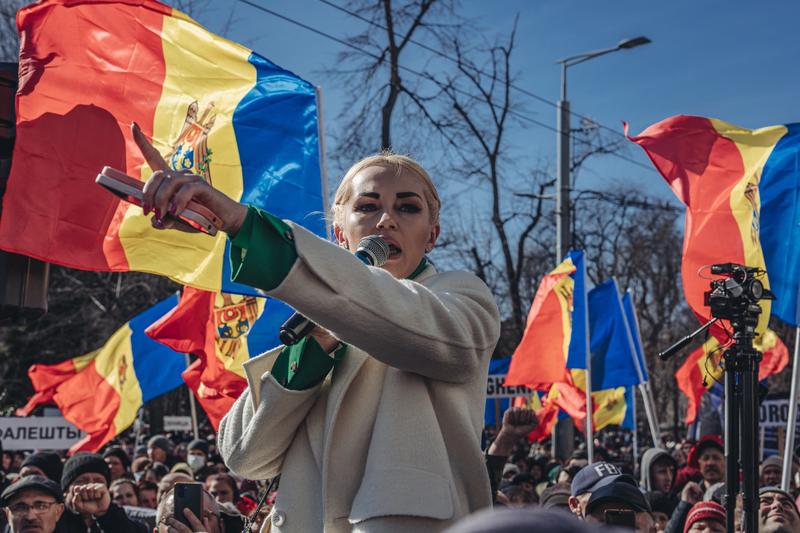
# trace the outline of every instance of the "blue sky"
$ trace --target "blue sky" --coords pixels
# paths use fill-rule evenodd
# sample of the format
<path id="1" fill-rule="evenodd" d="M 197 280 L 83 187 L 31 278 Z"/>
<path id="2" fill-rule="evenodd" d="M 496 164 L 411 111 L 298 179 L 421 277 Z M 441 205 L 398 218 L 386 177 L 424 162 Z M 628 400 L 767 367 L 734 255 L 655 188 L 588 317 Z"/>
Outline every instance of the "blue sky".
<path id="1" fill-rule="evenodd" d="M 653 42 L 646 46 L 601 57 L 569 69 L 569 97 L 573 110 L 621 131 L 621 120 L 629 121 L 633 133 L 674 114 L 694 114 L 718 118 L 749 128 L 798 121 L 797 100 L 799 41 L 794 37 L 800 14 L 800 3 L 788 1 L 760 3 L 676 0 L 668 2 L 617 1 L 611 2 L 555 0 L 468 0 L 461 3 L 463 14 L 476 20 L 487 38 L 510 31 L 515 15 L 520 14 L 517 51 L 513 60 L 520 86 L 553 101 L 558 99 L 560 70 L 553 62 L 562 57 L 613 45 L 622 39 L 646 34 Z M 325 97 L 325 119 L 330 122 L 340 111 L 346 94 L 341 86 L 321 73 L 332 64 L 343 46 L 235 0 L 218 0 L 196 17 L 212 31 L 220 31 L 232 11 L 235 22 L 227 35 L 321 87 Z M 589 161 L 576 187 L 608 188 L 621 181 L 665 198 L 673 197 L 657 174 L 609 156 Z M 252 0 L 256 3 L 341 38 L 361 31 L 366 24 L 315 0 L 274 1 Z M 555 159 L 555 133 L 539 127 L 529 126 L 513 131 L 515 152 L 532 159 Z M 555 127 L 556 110 L 517 93 L 534 118 Z M 428 52 L 411 48 L 406 59 L 411 63 L 424 60 Z M 633 145 L 624 154 L 644 164 L 649 164 L 641 151 Z"/>

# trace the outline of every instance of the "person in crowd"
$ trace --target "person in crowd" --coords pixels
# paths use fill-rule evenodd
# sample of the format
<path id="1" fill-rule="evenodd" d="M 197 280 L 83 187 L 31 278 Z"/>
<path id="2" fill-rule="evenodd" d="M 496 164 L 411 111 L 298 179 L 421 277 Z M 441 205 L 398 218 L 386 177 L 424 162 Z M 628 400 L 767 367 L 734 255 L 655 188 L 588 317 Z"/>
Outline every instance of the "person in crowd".
<path id="1" fill-rule="evenodd" d="M 139 506 L 139 502 L 138 489 L 134 481 L 126 478 L 119 478 L 112 482 L 109 488 L 113 502 L 120 506 Z"/>
<path id="2" fill-rule="evenodd" d="M 143 479 L 144 474 L 148 467 L 149 467 L 153 464 L 147 456 L 135 458 L 132 463 L 131 468 L 131 472 L 133 477 L 137 482 Z"/>
<path id="3" fill-rule="evenodd" d="M 224 533 L 219 505 L 212 496 L 203 490 L 201 517 L 195 516 L 191 510 L 185 509 L 185 515 L 192 527 L 188 527 L 175 518 L 174 491 L 174 486 L 167 491 L 159 504 L 156 515 L 157 533 Z"/>
<path id="4" fill-rule="evenodd" d="M 704 492 L 699 483 L 690 480 L 682 489 L 679 502 L 677 506 L 674 510 L 665 529 L 665 533 L 681 533 L 684 528 L 687 516 L 692 506 L 703 500 Z"/>
<path id="5" fill-rule="evenodd" d="M 679 498 L 674 489 L 677 470 L 677 464 L 673 457 L 666 450 L 659 448 L 649 448 L 644 453 L 639 466 L 640 474 L 640 487 L 645 492 L 656 492 L 661 495 L 659 499 L 659 506 L 661 510 L 667 509 L 666 513 L 667 519 L 679 503 Z M 663 525 L 666 526 L 666 520 Z"/>
<path id="6" fill-rule="evenodd" d="M 165 494 L 177 483 L 181 483 L 192 482 L 193 480 L 192 476 L 184 472 L 176 472 L 165 475 L 158 485 L 157 502 L 161 502 Z"/>
<path id="7" fill-rule="evenodd" d="M 762 487 L 759 492 L 759 506 L 758 511 L 759 533 L 800 533 L 800 513 L 794 498 L 787 492 L 775 486 L 771 487 Z"/>
<path id="8" fill-rule="evenodd" d="M 621 470 L 611 463 L 603 462 L 598 462 L 586 466 L 577 472 L 571 483 L 571 495 L 569 499 L 569 504 L 570 510 L 582 520 L 586 514 L 586 506 L 593 492 L 604 486 L 616 481 L 627 483 L 635 487 L 638 487 L 635 479 L 628 475 L 621 472 Z"/>
<path id="9" fill-rule="evenodd" d="M 546 475 L 547 457 L 543 454 L 537 454 L 528 460 L 528 464 L 529 472 L 533 477 L 536 485 L 546 480 Z"/>
<path id="10" fill-rule="evenodd" d="M 640 486 L 645 492 L 650 491 L 658 491 L 664 493 L 668 493 L 672 492 L 677 468 L 677 464 L 668 451 L 658 448 L 649 448 L 643 454 L 640 465 Z"/>
<path id="11" fill-rule="evenodd" d="M 183 473 L 190 477 L 194 478 L 194 472 L 190 466 L 190 465 L 184 462 L 178 462 L 170 469 L 170 473 L 176 473 L 178 472 Z"/>
<path id="12" fill-rule="evenodd" d="M 584 518 L 589 523 L 605 524 L 611 526 L 633 526 L 638 533 L 655 533 L 655 522 L 648 503 L 643 494 L 636 485 L 618 478 L 594 490 L 587 502 Z"/>
<path id="13" fill-rule="evenodd" d="M 29 455 L 23 460 L 20 470 L 20 477 L 32 475 L 37 475 L 46 477 L 57 483 L 60 483 L 63 468 L 63 464 L 60 456 L 54 452 L 41 451 Z"/>
<path id="14" fill-rule="evenodd" d="M 147 446 L 144 444 L 135 446 L 133 455 L 132 456 L 134 461 L 137 459 L 144 457 L 144 458 L 148 458 L 147 450 Z"/>
<path id="15" fill-rule="evenodd" d="M 650 506 L 655 523 L 655 528 L 657 533 L 663 533 L 666 529 L 670 517 L 676 506 L 673 502 L 673 497 L 669 494 L 658 491 L 651 491 L 644 494 Z"/>
<path id="16" fill-rule="evenodd" d="M 114 532 L 125 533 L 140 533 L 145 530 L 145 525 L 130 519 L 122 508 L 112 501 L 108 487 L 110 482 L 110 472 L 107 464 L 100 454 L 78 452 L 65 462 L 61 482 L 66 508 L 59 522 L 65 532 L 86 533 Z"/>
<path id="17" fill-rule="evenodd" d="M 203 439 L 194 439 L 189 444 L 187 448 L 187 462 L 192 469 L 196 480 L 203 481 L 211 474 L 211 470 L 208 464 L 209 460 L 209 442 Z"/>
<path id="18" fill-rule="evenodd" d="M 163 435 L 155 435 L 148 440 L 147 447 L 147 457 L 154 463 L 161 463 L 170 468 L 174 465 L 176 461 L 171 452 L 172 452 L 173 443 L 168 438 Z"/>
<path id="19" fill-rule="evenodd" d="M 447 529 L 444 533 L 520 533 L 534 531 L 543 531 L 549 533 L 597 533 L 598 527 L 579 520 L 567 513 L 554 509 L 530 508 L 517 508 L 515 509 L 486 509 L 473 514 L 463 519 L 453 526 Z"/>
<path id="20" fill-rule="evenodd" d="M 110 446 L 102 454 L 104 459 L 109 466 L 112 482 L 122 478 L 131 478 L 130 469 L 130 458 L 123 448 L 118 446 Z"/>
<path id="21" fill-rule="evenodd" d="M 678 469 L 682 468 L 686 465 L 687 457 L 683 450 L 679 447 L 672 450 L 671 455 L 675 461 Z"/>
<path id="22" fill-rule="evenodd" d="M 725 468 L 724 445 L 721 438 L 716 435 L 706 435 L 699 440 L 689 455 L 688 461 L 688 465 L 699 470 L 702 480 L 701 486 L 704 491 L 712 485 L 725 480 Z"/>
<path id="23" fill-rule="evenodd" d="M 180 462 L 185 463 L 187 462 L 187 442 L 178 442 L 174 447 L 172 453 L 176 463 Z"/>
<path id="24" fill-rule="evenodd" d="M 506 463 L 503 467 L 501 479 L 511 481 L 514 477 L 520 473 L 518 468 L 516 464 L 510 463 Z"/>
<path id="25" fill-rule="evenodd" d="M 143 471 L 142 479 L 147 481 L 151 481 L 155 483 L 159 483 L 169 472 L 168 468 L 165 464 L 156 462 L 151 464 L 145 468 L 144 473 Z"/>
<path id="26" fill-rule="evenodd" d="M 552 508 L 569 511 L 569 502 L 571 485 L 568 483 L 559 483 L 544 489 L 540 496 L 540 504 L 542 507 L 547 509 Z"/>
<path id="27" fill-rule="evenodd" d="M 236 504 L 239 498 L 239 490 L 236 482 L 234 478 L 227 474 L 213 474 L 206 479 L 205 488 L 219 503 L 232 503 Z"/>
<path id="28" fill-rule="evenodd" d="M 500 490 L 505 497 L 504 505 L 508 507 L 525 507 L 537 503 L 537 499 L 534 494 L 524 489 L 521 485 L 509 484 L 509 485 Z"/>
<path id="29" fill-rule="evenodd" d="M 147 508 L 156 509 L 158 502 L 158 484 L 144 480 L 137 483 L 139 499 L 139 506 Z"/>
<path id="30" fill-rule="evenodd" d="M 688 513 L 683 531 L 683 533 L 725 533 L 727 521 L 725 508 L 718 503 L 711 501 L 702 501 L 693 505 Z"/>
<path id="31" fill-rule="evenodd" d="M 495 438 L 488 448 L 485 457 L 487 470 L 489 474 L 490 487 L 496 501 L 501 478 L 506 480 L 506 467 L 510 466 L 509 472 L 514 470 L 514 475 L 509 477 L 508 481 L 512 480 L 514 476 L 522 474 L 515 462 L 505 463 L 508 457 L 512 455 L 517 444 L 523 439 L 536 427 L 537 421 L 536 417 L 532 410 L 521 407 L 511 407 L 504 412 L 500 428 Z"/>
<path id="32" fill-rule="evenodd" d="M 63 494 L 59 485 L 47 477 L 35 474 L 30 474 L 21 478 L 6 488 L 0 495 L 0 507 L 4 508 L 8 529 L 12 533 L 34 532 L 39 533 L 55 533 L 58 522 L 64 511 Z"/>
<path id="33" fill-rule="evenodd" d="M 779 456 L 772 456 L 765 459 L 760 466 L 760 486 L 778 486 L 781 484 L 783 465 L 783 459 Z"/>
<path id="34" fill-rule="evenodd" d="M 413 159 L 388 153 L 361 160 L 347 172 L 333 200 L 333 229 L 338 246 L 321 239 L 299 226 L 229 199 L 198 176 L 172 172 L 136 127 L 133 134 L 151 168 L 161 169 L 144 185 L 144 210 L 156 209 L 155 227 L 169 226 L 168 208 L 181 211 L 188 200 L 199 202 L 221 219 L 220 229 L 229 235 L 235 280 L 264 290 L 267 295 L 281 299 L 318 324 L 312 335 L 294 347 L 279 347 L 244 364 L 249 386 L 221 422 L 217 442 L 226 464 L 239 476 L 262 479 L 281 474 L 281 486 L 271 524 L 283 531 L 406 531 L 440 529 L 492 501 L 489 479 L 479 445 L 488 363 L 500 334 L 499 312 L 490 291 L 478 277 L 466 272 L 438 273 L 426 257 L 438 239 L 440 201 L 430 176 Z M 389 245 L 389 260 L 380 268 L 369 268 L 353 255 L 363 237 L 380 234 Z M 336 371 L 328 381 L 327 377 L 337 359 Z"/>

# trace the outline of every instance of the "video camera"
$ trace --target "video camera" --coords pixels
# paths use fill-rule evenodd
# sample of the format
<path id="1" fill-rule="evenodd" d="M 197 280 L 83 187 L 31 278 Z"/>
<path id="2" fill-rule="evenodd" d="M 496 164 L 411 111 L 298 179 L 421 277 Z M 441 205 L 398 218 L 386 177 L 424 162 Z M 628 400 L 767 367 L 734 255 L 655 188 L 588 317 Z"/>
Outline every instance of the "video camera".
<path id="1" fill-rule="evenodd" d="M 757 278 L 766 274 L 763 270 L 753 267 L 748 267 L 733 263 L 713 264 L 710 269 L 712 274 L 725 276 L 725 278 L 711 281 L 711 290 L 704 293 L 704 304 L 710 308 L 713 317 L 731 321 L 733 327 L 742 326 L 752 334 L 757 322 L 761 309 L 758 304 L 759 300 L 774 299 L 774 295 L 764 287 L 762 282 Z"/>

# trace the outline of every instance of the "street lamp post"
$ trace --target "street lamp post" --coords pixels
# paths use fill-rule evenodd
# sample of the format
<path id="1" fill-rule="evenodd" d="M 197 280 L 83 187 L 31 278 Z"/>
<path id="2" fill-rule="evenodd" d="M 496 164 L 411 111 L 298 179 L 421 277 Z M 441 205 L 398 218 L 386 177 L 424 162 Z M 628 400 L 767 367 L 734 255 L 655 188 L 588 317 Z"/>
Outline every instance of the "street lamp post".
<path id="1" fill-rule="evenodd" d="M 557 261 L 561 261 L 569 250 L 571 246 L 571 230 L 570 225 L 571 215 L 570 192 L 571 187 L 570 178 L 570 142 L 571 138 L 570 119 L 570 106 L 567 97 L 567 68 L 597 57 L 618 51 L 634 48 L 652 42 L 647 37 L 641 36 L 631 39 L 627 39 L 622 41 L 614 47 L 602 49 L 575 55 L 556 61 L 562 67 L 561 76 L 561 90 L 560 99 L 557 104 L 557 152 L 558 156 L 557 177 Z"/>
<path id="2" fill-rule="evenodd" d="M 561 67 L 561 92 L 557 107 L 557 182 L 556 201 L 557 225 L 556 262 L 562 261 L 572 246 L 570 191 L 571 187 L 570 169 L 571 165 L 570 146 L 571 138 L 570 115 L 570 106 L 567 97 L 567 68 L 603 55 L 644 45 L 652 42 L 647 37 L 641 36 L 635 38 L 623 40 L 614 47 L 597 50 L 575 55 L 556 61 Z M 586 422 L 587 450 L 588 462 L 593 463 L 593 435 L 591 385 L 591 358 L 587 341 L 586 382 L 586 405 L 587 413 Z M 558 422 L 553 437 L 554 457 L 560 457 L 571 452 L 571 448 L 574 444 L 573 427 L 569 420 L 564 420 L 568 425 Z"/>

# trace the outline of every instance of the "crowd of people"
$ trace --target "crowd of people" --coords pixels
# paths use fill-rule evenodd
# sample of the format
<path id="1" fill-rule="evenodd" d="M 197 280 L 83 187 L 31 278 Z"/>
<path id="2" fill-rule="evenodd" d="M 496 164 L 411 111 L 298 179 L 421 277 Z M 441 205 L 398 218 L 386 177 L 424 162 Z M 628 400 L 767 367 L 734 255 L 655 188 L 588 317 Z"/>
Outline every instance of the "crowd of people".
<path id="1" fill-rule="evenodd" d="M 266 486 L 264 481 L 241 479 L 228 470 L 217 453 L 213 434 L 202 440 L 183 434 L 153 435 L 143 444 L 136 446 L 133 439 L 123 436 L 96 453 L 79 453 L 69 457 L 52 451 L 4 452 L 2 457 L 3 489 L 0 504 L 4 509 L 5 531 L 15 533 L 23 531 L 60 532 L 184 532 L 233 533 L 248 527 L 250 531 L 261 531 L 277 492 L 271 493 L 259 510 L 256 505 Z M 631 460 L 629 443 L 612 432 L 596 444 L 594 462 L 589 464 L 585 447 L 581 445 L 566 462 L 553 460 L 548 442 L 530 443 L 526 437 L 536 421 L 532 413 L 519 407 L 507 410 L 498 431 L 490 433 L 485 462 L 495 496 L 493 514 L 478 513 L 457 524 L 452 531 L 497 531 L 500 524 L 510 520 L 520 532 L 558 516 L 573 531 L 591 530 L 603 524 L 649 533 L 723 532 L 726 528 L 724 443 L 718 435 L 708 435 L 695 442 L 686 439 L 665 449 L 646 448 L 634 464 Z M 765 533 L 800 533 L 800 498 L 795 477 L 789 492 L 779 489 L 782 467 L 781 457 L 773 456 L 764 459 L 760 466 L 759 531 Z M 174 520 L 174 484 L 191 482 L 203 484 L 202 515 L 187 526 Z M 513 509 L 497 514 L 499 508 Z"/>
<path id="2" fill-rule="evenodd" d="M 245 518 L 250 517 L 250 530 L 258 532 L 269 509 L 269 504 L 256 516 L 257 499 L 263 484 L 233 476 L 216 453 L 214 438 L 192 439 L 183 433 L 151 436 L 144 445 L 134 445 L 134 439 L 125 436 L 112 442 L 97 453 L 80 452 L 68 458 L 63 452 L 46 451 L 16 452 L 4 451 L 2 457 L 2 495 L 0 502 L 5 511 L 0 519 L 8 532 L 34 531 L 67 533 L 181 531 L 202 531 L 210 533 L 239 532 L 245 527 Z M 201 483 L 206 496 L 202 502 L 203 509 L 196 528 L 189 528 L 174 521 L 174 488 L 177 483 Z"/>

